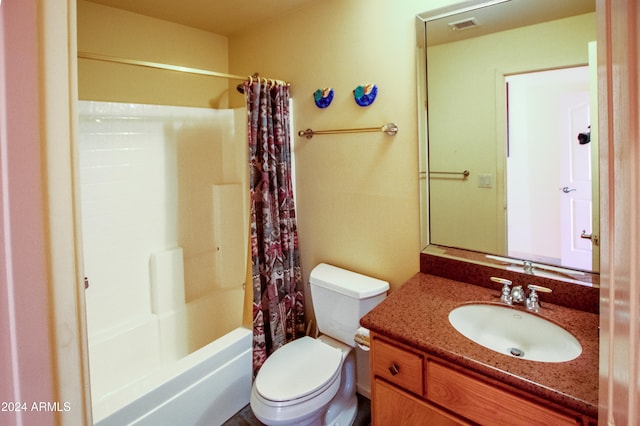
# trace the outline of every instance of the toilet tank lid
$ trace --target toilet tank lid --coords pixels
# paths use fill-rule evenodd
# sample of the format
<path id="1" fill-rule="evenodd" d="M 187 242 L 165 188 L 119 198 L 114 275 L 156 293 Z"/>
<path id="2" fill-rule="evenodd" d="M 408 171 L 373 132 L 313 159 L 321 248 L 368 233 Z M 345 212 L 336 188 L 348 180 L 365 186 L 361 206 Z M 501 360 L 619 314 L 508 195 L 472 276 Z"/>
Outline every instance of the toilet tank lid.
<path id="1" fill-rule="evenodd" d="M 316 266 L 311 272 L 310 277 L 310 284 L 316 285 L 359 299 L 363 299 L 379 295 L 389 290 L 389 286 L 388 282 L 367 276 L 347 270 L 327 264 L 321 263 Z"/>

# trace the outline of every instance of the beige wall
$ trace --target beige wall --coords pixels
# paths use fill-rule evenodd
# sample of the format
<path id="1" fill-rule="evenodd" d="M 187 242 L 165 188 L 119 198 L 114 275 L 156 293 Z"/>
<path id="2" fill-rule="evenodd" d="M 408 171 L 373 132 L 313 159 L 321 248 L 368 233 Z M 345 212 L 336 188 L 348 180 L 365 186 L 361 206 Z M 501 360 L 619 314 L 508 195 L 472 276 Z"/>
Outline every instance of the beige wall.
<path id="1" fill-rule="evenodd" d="M 243 74 L 258 71 L 264 76 L 286 80 L 292 83 L 294 142 L 296 168 L 299 235 L 305 283 L 312 268 L 321 261 L 330 263 L 389 281 L 393 290 L 419 270 L 419 213 L 415 35 L 415 14 L 454 2 L 398 2 L 389 0 L 353 1 L 328 0 L 317 2 L 274 21 L 229 39 L 230 72 Z M 389 122 L 397 123 L 400 132 L 394 137 L 376 133 L 317 136 L 310 140 L 297 137 L 297 131 L 308 128 L 316 130 L 379 126 Z M 377 83 L 379 94 L 374 104 L 365 108 L 357 106 L 353 99 L 352 90 L 362 83 Z M 323 111 L 315 106 L 312 95 L 315 89 L 332 86 L 335 91 L 334 103 Z"/>
<path id="2" fill-rule="evenodd" d="M 145 61 L 164 63 L 223 72 L 227 72 L 228 48 L 227 38 L 213 33 L 80 0 L 77 5 L 78 39 L 78 51 Z M 80 59 L 78 77 L 79 96 L 81 100 L 92 100 L 174 105 L 178 106 L 215 107 L 225 108 L 228 103 L 228 88 L 233 86 L 229 80 L 169 71 L 161 71 L 127 65 L 107 63 L 84 59 Z M 232 96 L 242 98 L 234 89 Z"/>

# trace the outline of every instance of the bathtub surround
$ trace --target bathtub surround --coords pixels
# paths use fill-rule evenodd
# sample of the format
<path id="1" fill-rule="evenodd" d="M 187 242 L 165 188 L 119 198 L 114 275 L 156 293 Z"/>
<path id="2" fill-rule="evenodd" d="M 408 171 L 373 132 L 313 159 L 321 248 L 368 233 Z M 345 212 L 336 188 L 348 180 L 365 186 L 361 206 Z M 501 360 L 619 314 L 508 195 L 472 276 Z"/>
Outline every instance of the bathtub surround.
<path id="1" fill-rule="evenodd" d="M 84 101 L 80 103 L 79 149 L 85 273 L 90 281 L 86 296 L 92 399 L 94 420 L 98 421 L 142 395 L 158 377 L 174 370 L 184 357 L 240 326 L 242 319 L 247 237 L 245 166 L 244 136 L 246 123 L 245 110 L 226 110 Z"/>
<path id="2" fill-rule="evenodd" d="M 254 299 L 253 304 L 253 326 L 254 342 L 253 371 L 255 376 L 270 354 L 287 343 L 305 335 L 302 275 L 300 265 L 295 208 L 292 180 L 290 122 L 290 93 L 288 85 L 253 78 L 244 84 L 248 115 L 249 166 L 252 278 Z"/>

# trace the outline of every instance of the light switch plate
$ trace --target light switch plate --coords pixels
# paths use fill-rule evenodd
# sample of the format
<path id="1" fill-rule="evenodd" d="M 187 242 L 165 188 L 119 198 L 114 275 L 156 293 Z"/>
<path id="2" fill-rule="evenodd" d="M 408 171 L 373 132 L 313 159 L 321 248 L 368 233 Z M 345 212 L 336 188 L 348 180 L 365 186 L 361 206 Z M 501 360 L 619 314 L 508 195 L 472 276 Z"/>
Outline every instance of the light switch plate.
<path id="1" fill-rule="evenodd" d="M 493 178 L 491 174 L 478 174 L 477 179 L 477 186 L 481 188 L 492 188 L 493 186 Z"/>

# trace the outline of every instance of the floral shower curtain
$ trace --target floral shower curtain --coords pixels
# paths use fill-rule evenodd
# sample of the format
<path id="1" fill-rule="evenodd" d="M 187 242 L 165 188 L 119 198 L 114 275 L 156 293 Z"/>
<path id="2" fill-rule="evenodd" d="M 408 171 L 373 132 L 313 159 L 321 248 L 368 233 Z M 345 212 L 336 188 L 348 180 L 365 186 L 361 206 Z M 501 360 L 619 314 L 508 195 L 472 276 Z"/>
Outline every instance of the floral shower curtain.
<path id="1" fill-rule="evenodd" d="M 300 264 L 292 183 L 289 114 L 290 89 L 288 85 L 278 84 L 256 78 L 244 83 L 244 91 L 247 103 L 250 182 L 251 248 L 253 292 L 253 362 L 254 376 L 271 353 L 286 343 L 304 335 L 304 318 L 303 289 Z"/>

